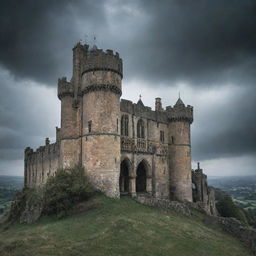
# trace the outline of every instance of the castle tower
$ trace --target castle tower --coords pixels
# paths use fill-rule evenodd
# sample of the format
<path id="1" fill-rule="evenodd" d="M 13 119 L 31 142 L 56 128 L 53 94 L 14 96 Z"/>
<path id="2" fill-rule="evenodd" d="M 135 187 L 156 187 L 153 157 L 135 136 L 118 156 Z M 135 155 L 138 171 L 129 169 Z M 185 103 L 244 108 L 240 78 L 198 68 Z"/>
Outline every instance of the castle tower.
<path id="1" fill-rule="evenodd" d="M 82 74 L 82 86 L 81 91 L 83 99 L 82 116 L 82 164 L 85 168 L 86 173 L 92 183 L 107 195 L 111 197 L 119 197 L 120 148 L 120 98 L 122 90 L 121 86 L 122 76 L 122 61 L 119 57 L 118 53 L 114 54 L 110 49 L 104 52 L 94 46 L 93 49 L 88 51 Z"/>
<path id="2" fill-rule="evenodd" d="M 73 49 L 73 74 L 72 78 L 70 82 L 67 81 L 66 76 L 58 80 L 58 96 L 61 101 L 61 117 L 60 142 L 60 162 L 59 164 L 60 168 L 68 168 L 76 166 L 81 164 L 81 97 L 80 93 L 81 83 L 81 78 L 82 70 L 85 59 L 86 53 L 88 49 L 88 45 L 82 45 L 78 42 Z"/>
<path id="3" fill-rule="evenodd" d="M 173 108 L 167 108 L 169 123 L 169 162 L 170 184 L 170 196 L 171 200 L 192 201 L 192 190 L 191 167 L 191 150 L 190 129 L 190 125 L 193 121 L 193 107 L 189 106 L 186 107 L 180 98 L 179 98 Z"/>

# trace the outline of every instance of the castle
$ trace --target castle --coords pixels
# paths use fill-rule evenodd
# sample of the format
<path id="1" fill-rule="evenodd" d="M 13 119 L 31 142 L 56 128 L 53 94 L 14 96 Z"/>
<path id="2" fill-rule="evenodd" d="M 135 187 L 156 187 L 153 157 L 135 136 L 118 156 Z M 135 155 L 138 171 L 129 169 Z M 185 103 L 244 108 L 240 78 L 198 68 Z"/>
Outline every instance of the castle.
<path id="1" fill-rule="evenodd" d="M 199 166 L 196 171 L 191 171 L 191 149 L 190 126 L 193 121 L 193 107 L 185 104 L 179 98 L 173 107 L 168 105 L 164 110 L 160 98 L 155 98 L 155 109 L 145 106 L 140 98 L 136 104 L 128 100 L 121 99 L 123 71 L 122 60 L 117 52 L 110 50 L 103 51 L 95 46 L 91 47 L 78 43 L 73 49 L 73 75 L 70 83 L 65 77 L 58 80 L 58 97 L 61 102 L 61 128 L 56 128 L 56 142 L 51 144 L 47 137 L 44 146 L 39 147 L 35 152 L 29 147 L 25 149 L 25 186 L 32 187 L 45 183 L 48 177 L 55 174 L 58 169 L 79 166 L 84 166 L 85 174 L 96 187 L 110 197 L 118 198 L 122 194 L 129 194 L 133 196 L 144 193 L 156 198 L 184 201 L 208 201 L 211 193 L 208 188 L 206 178 Z"/>

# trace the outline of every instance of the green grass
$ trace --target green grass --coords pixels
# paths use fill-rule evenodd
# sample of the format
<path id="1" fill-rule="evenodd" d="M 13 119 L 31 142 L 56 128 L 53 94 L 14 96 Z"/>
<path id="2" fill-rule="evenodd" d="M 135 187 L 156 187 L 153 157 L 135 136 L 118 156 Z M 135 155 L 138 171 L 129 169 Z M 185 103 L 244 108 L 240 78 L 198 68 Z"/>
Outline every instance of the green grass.
<path id="1" fill-rule="evenodd" d="M 178 214 L 171 210 L 162 210 L 142 205 L 128 198 L 123 198 L 119 200 L 110 199 L 103 196 L 99 196 L 93 199 L 93 204 L 99 205 L 96 208 L 58 220 L 53 218 L 44 218 L 36 223 L 28 225 L 16 224 L 5 230 L 1 227 L 0 234 L 0 256 L 14 255 L 53 256 L 63 255 L 86 256 L 96 256 L 100 255 L 109 256 L 146 256 L 150 255 L 159 256 L 187 256 L 213 255 L 224 256 L 242 256 L 251 255 L 249 249 L 245 248 L 238 240 L 219 230 L 208 227 L 202 222 L 202 214 L 189 218 Z"/>

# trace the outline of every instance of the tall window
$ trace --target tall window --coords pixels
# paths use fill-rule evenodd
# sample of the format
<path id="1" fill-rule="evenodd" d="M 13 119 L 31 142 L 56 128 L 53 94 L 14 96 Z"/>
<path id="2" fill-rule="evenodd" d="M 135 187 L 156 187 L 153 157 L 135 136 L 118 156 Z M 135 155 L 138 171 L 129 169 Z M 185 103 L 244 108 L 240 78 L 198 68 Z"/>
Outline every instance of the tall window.
<path id="1" fill-rule="evenodd" d="M 160 141 L 163 142 L 164 142 L 164 131 L 160 131 Z"/>
<path id="2" fill-rule="evenodd" d="M 128 115 L 122 115 L 121 120 L 121 135 L 124 136 L 128 136 L 129 132 L 128 134 L 128 130 L 129 120 Z"/>
<path id="3" fill-rule="evenodd" d="M 141 119 L 140 119 L 137 124 L 137 137 L 140 138 L 145 138 L 144 123 L 145 122 Z"/>

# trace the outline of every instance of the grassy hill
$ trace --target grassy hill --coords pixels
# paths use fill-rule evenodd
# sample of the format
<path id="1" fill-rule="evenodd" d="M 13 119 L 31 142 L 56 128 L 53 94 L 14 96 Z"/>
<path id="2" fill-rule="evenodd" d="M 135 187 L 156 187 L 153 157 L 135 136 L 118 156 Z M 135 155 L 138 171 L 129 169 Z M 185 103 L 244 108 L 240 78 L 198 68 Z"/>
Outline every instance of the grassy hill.
<path id="1" fill-rule="evenodd" d="M 96 256 L 100 255 L 143 256 L 153 255 L 184 256 L 216 255 L 221 256 L 246 256 L 251 255 L 250 251 L 241 244 L 238 240 L 223 232 L 217 229 L 215 230 L 202 223 L 203 215 L 196 213 L 196 215 L 190 218 L 178 214 L 171 210 L 167 210 L 157 209 L 142 205 L 129 198 L 123 198 L 120 200 L 109 199 L 104 196 L 98 196 L 76 209 L 81 212 L 59 220 L 54 218 L 46 217 L 34 224 L 27 225 L 21 224 L 16 224 L 6 229 L 0 226 L 0 248 L 1 256 L 18 255 L 48 256 L 53 255 Z M 90 208 L 85 211 L 80 211 L 85 207 Z"/>

